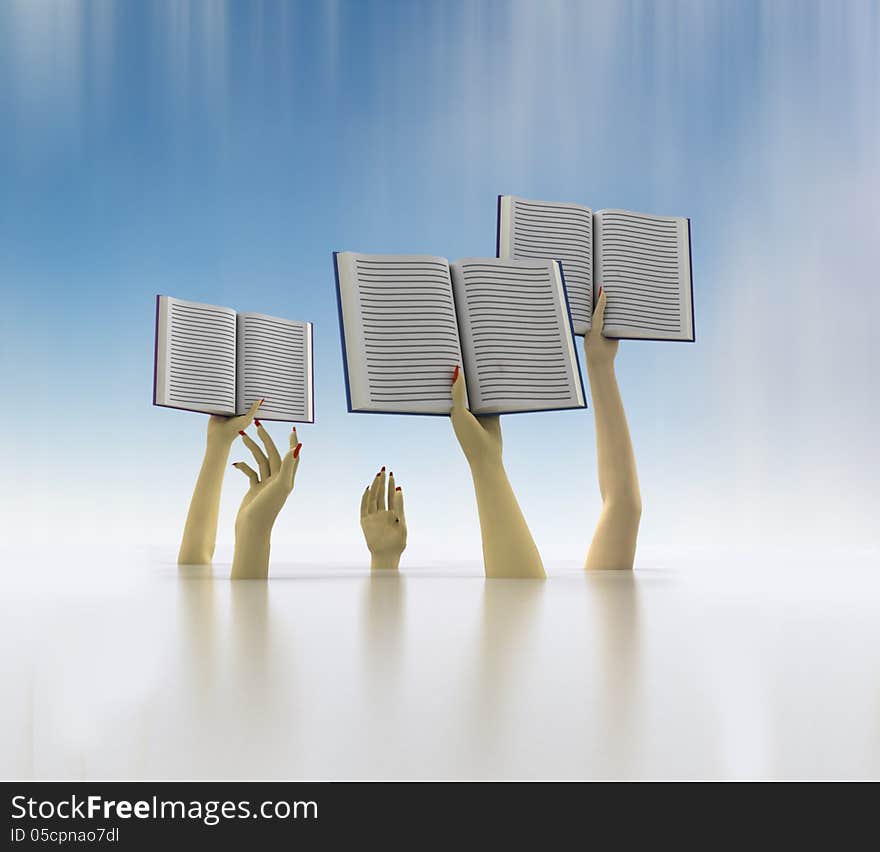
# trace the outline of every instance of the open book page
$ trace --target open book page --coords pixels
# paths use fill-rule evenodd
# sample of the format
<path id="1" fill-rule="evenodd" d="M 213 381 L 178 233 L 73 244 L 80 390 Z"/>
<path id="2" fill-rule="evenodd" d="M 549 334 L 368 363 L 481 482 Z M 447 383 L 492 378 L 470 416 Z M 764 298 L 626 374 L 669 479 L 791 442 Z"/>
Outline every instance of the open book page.
<path id="1" fill-rule="evenodd" d="M 498 241 L 498 257 L 509 259 L 540 259 L 559 260 L 562 264 L 575 333 L 584 334 L 590 329 L 593 309 L 593 218 L 591 209 L 572 203 L 531 201 L 511 196 L 501 196 L 499 206 Z"/>
<path id="2" fill-rule="evenodd" d="M 465 259 L 452 264 L 452 275 L 460 326 L 465 373 L 472 412 L 483 414 L 584 407 L 584 392 L 574 344 L 572 325 L 559 264 L 555 261 L 518 261 L 495 259 Z"/>
<path id="3" fill-rule="evenodd" d="M 448 263 L 444 258 L 421 255 L 376 255 L 342 252 L 334 254 L 350 411 L 397 413 L 446 414 L 451 410 L 451 379 L 454 367 L 462 362 L 457 323 Z"/>
<path id="4" fill-rule="evenodd" d="M 235 413 L 236 357 L 236 312 L 219 306 L 184 301 L 160 295 L 157 300 L 157 314 L 154 404 L 215 414 L 230 415 Z"/>
<path id="5" fill-rule="evenodd" d="M 655 216 L 620 210 L 603 210 L 595 213 L 596 284 L 606 290 L 605 336 L 619 338 L 694 341 L 694 330 L 690 254 L 690 236 L 689 221 L 685 218 Z"/>
<path id="6" fill-rule="evenodd" d="M 312 324 L 273 317 L 255 313 L 239 313 L 238 318 L 238 356 L 237 411 L 244 414 L 256 400 L 265 399 L 259 411 L 260 419 L 308 422 L 314 421 L 313 399 Z"/>

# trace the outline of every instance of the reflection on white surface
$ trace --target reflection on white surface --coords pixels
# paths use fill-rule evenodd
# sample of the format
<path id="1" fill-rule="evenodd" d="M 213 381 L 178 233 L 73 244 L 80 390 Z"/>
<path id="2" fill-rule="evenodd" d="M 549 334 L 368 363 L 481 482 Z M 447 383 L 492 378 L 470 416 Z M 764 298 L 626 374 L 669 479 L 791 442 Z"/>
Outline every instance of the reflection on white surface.
<path id="1" fill-rule="evenodd" d="M 8 778 L 617 778 L 880 777 L 880 579 L 870 567 L 775 567 L 776 573 L 682 569 L 585 576 L 574 568 L 558 567 L 549 581 L 485 581 L 475 572 L 414 571 L 401 577 L 370 578 L 363 570 L 278 569 L 272 582 L 231 582 L 218 575 L 144 565 L 139 573 L 110 566 L 86 577 L 49 575 L 39 585 L 14 587 L 4 606 L 2 653 L 5 693 L 0 774 Z"/>

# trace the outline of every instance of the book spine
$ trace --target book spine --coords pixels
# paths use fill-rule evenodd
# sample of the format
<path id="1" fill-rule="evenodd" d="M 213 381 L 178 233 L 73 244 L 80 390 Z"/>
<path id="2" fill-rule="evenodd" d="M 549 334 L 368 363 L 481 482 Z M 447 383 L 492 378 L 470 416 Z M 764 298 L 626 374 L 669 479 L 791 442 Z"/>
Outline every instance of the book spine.
<path id="1" fill-rule="evenodd" d="M 577 370 L 582 399 L 584 402 L 583 408 L 587 408 L 587 400 L 580 361 L 574 343 L 575 334 L 573 318 L 570 307 L 570 303 L 562 263 L 558 260 L 554 260 L 559 273 L 562 286 L 564 301 L 568 319 L 570 339 L 570 343 L 574 349 L 574 360 Z"/>
<path id="2" fill-rule="evenodd" d="M 314 398 L 315 388 L 314 349 L 314 324 L 309 321 L 310 355 L 310 371 L 311 375 L 310 382 L 310 420 L 307 422 L 315 423 L 315 402 Z"/>
<path id="3" fill-rule="evenodd" d="M 690 341 L 694 343 L 696 339 L 695 322 L 694 299 L 693 274 L 692 249 L 691 226 L 691 220 L 689 216 L 687 219 L 688 233 L 689 278 L 690 294 L 691 316 L 691 336 Z"/>
<path id="4" fill-rule="evenodd" d="M 347 407 L 349 413 L 353 412 L 349 375 L 348 362 L 345 336 L 340 279 L 339 273 L 338 258 L 339 252 L 333 251 L 333 258 L 334 272 L 337 300 L 338 316 L 341 344 L 343 363 L 343 373 L 345 388 Z"/>
<path id="5" fill-rule="evenodd" d="M 157 400 L 158 380 L 158 360 L 159 326 L 159 316 L 161 296 L 157 294 L 156 299 L 155 320 L 154 343 L 153 388 L 153 406 L 159 405 Z"/>

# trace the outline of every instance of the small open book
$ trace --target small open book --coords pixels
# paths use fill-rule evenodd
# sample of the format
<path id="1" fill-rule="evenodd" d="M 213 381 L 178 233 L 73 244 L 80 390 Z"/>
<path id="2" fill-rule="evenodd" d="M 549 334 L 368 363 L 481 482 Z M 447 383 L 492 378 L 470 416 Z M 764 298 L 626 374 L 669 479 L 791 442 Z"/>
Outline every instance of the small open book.
<path id="1" fill-rule="evenodd" d="M 618 210 L 592 210 L 579 204 L 533 201 L 507 195 L 498 197 L 497 257 L 510 259 L 553 258 L 562 262 L 576 335 L 590 330 L 595 292 L 600 285 L 606 292 L 604 335 L 615 338 L 681 341 L 695 341 L 691 263 L 690 219 L 667 217 Z"/>
<path id="2" fill-rule="evenodd" d="M 255 313 L 239 313 L 229 308 L 184 301 L 167 296 L 157 296 L 155 359 L 154 364 L 154 405 L 222 415 L 244 414 L 256 400 L 265 399 L 259 411 L 260 419 L 304 422 L 314 422 L 313 387 L 313 331 L 311 323 L 286 320 Z"/>
<path id="3" fill-rule="evenodd" d="M 509 261 L 494 259 L 466 259 L 450 264 L 445 258 L 421 255 L 377 255 L 337 252 L 334 257 L 349 411 L 421 414 L 448 414 L 451 408 L 451 381 L 455 365 L 460 365 L 465 373 L 470 409 L 479 415 L 586 407 L 561 268 L 556 261 Z"/>

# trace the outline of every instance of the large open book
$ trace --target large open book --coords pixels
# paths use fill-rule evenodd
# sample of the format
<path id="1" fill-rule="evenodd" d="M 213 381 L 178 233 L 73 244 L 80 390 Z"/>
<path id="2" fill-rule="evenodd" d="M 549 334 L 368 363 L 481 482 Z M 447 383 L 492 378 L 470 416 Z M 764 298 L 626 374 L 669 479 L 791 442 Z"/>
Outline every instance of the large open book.
<path id="1" fill-rule="evenodd" d="M 555 261 L 509 261 L 494 259 L 466 259 L 450 264 L 445 258 L 421 255 L 377 255 L 337 252 L 334 258 L 349 411 L 446 415 L 451 409 L 451 381 L 455 365 L 460 365 L 465 373 L 470 409 L 478 415 L 586 407 L 561 266 Z"/>
<path id="2" fill-rule="evenodd" d="M 255 313 L 239 313 L 229 308 L 185 301 L 167 296 L 157 296 L 154 378 L 154 405 L 222 415 L 244 414 L 257 399 L 264 399 L 259 415 L 261 419 L 306 422 L 314 422 L 313 385 L 313 329 L 311 323 L 287 320 Z"/>
<path id="3" fill-rule="evenodd" d="M 519 259 L 552 258 L 562 262 L 576 334 L 584 334 L 590 329 L 595 291 L 600 285 L 606 292 L 604 335 L 616 338 L 685 341 L 695 341 L 691 260 L 690 219 L 659 216 L 612 209 L 596 211 L 574 203 L 533 201 L 506 195 L 498 197 L 497 254 L 499 258 Z"/>

